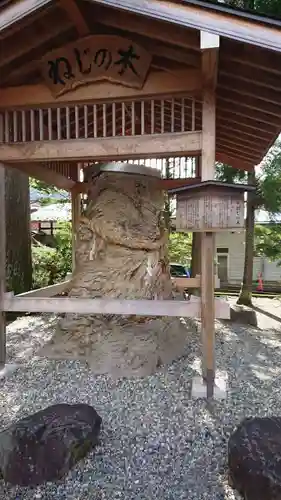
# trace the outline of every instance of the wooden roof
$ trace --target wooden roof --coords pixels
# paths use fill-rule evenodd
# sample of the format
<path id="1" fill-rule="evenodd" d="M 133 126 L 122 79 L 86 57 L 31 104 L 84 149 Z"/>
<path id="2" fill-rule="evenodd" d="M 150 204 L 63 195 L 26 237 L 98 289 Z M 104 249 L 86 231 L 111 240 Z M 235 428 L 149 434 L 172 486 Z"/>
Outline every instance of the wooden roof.
<path id="1" fill-rule="evenodd" d="M 116 34 L 134 40 L 153 54 L 152 71 L 174 73 L 185 68 L 196 69 L 201 68 L 200 29 L 222 35 L 219 56 L 217 94 L 217 151 L 221 160 L 236 166 L 258 164 L 277 137 L 281 128 L 281 23 L 269 25 L 260 18 L 251 19 L 195 5 L 196 1 L 189 2 L 154 0 L 149 2 L 141 0 L 71 0 L 24 0 L 6 2 L 0 9 L 0 107 L 1 103 L 1 89 L 12 86 L 32 85 L 42 83 L 42 78 L 35 63 L 47 52 L 91 33 Z"/>

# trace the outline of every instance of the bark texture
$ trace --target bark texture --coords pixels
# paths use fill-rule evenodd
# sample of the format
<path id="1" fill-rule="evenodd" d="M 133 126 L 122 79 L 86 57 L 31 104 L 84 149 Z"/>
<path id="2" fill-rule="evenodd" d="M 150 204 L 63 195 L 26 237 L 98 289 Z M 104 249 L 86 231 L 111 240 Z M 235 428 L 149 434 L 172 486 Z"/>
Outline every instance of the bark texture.
<path id="1" fill-rule="evenodd" d="M 32 270 L 31 247 L 30 220 L 29 177 L 18 170 L 5 168 L 5 191 L 6 213 L 6 244 L 7 252 L 6 256 L 7 260 L 6 270 L 7 280 L 7 289 L 12 291 L 17 294 L 30 290 L 32 286 Z"/>
<path id="2" fill-rule="evenodd" d="M 170 276 L 167 255 L 168 238 L 163 216 L 164 194 L 158 189 L 159 180 L 149 177 L 129 174 L 108 172 L 101 174 L 92 186 L 88 195 L 88 206 L 86 212 L 81 219 L 77 237 L 76 256 L 77 265 L 69 296 L 95 298 L 105 297 L 131 299 L 172 299 L 175 294 Z M 57 332 L 45 353 L 53 357 L 67 357 L 86 358 L 96 373 L 110 373 L 117 376 L 143 375 L 153 373 L 157 367 L 172 360 L 183 352 L 187 333 L 187 329 L 178 318 L 148 318 L 132 316 L 84 316 L 77 314 L 67 314 L 61 321 Z"/>
<path id="3" fill-rule="evenodd" d="M 252 306 L 252 291 L 253 271 L 254 249 L 254 240 L 255 218 L 255 193 L 249 191 L 247 202 L 247 211 L 245 229 L 245 253 L 244 264 L 243 281 L 238 300 L 237 299 L 237 304 L 248 306 Z M 255 185 L 255 172 L 248 173 L 248 185 Z"/>

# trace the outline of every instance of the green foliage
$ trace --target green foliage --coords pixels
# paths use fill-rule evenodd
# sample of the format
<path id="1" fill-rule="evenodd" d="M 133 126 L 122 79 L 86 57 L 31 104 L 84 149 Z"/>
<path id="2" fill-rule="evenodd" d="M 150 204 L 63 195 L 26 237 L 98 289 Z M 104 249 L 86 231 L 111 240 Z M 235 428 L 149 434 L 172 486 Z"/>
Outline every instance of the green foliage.
<path id="1" fill-rule="evenodd" d="M 240 9 L 263 15 L 266 15 L 279 18 L 281 17 L 281 4 L 280 0 L 225 0 L 224 5 L 229 6 Z M 221 1 L 215 0 L 208 0 L 212 3 L 222 3 Z"/>
<path id="2" fill-rule="evenodd" d="M 30 186 L 40 192 L 42 196 L 40 199 L 40 204 L 45 205 L 55 203 L 62 203 L 69 202 L 70 198 L 69 197 L 69 193 L 64 190 L 55 187 L 45 183 L 42 181 L 32 178 L 30 180 Z"/>
<path id="3" fill-rule="evenodd" d="M 231 166 L 217 162 L 216 163 L 216 170 L 215 175 L 217 180 L 221 182 L 225 182 L 230 184 L 237 183 L 246 183 L 247 181 L 247 174 L 245 171 L 241 170 L 235 169 Z"/>
<path id="4" fill-rule="evenodd" d="M 54 235 L 56 248 L 52 248 L 44 246 L 32 246 L 33 274 L 33 288 L 38 288 L 54 284 L 63 280 L 67 273 L 71 272 L 72 262 L 72 251 L 71 224 L 67 222 L 63 222 L 58 225 Z"/>
<path id="5" fill-rule="evenodd" d="M 255 227 L 255 251 L 256 255 L 265 257 L 272 261 L 280 261 L 281 265 L 281 226 L 278 224 L 270 224 L 263 226 L 264 225 L 259 225 Z"/>
<path id="6" fill-rule="evenodd" d="M 279 212 L 281 208 L 281 146 L 280 142 L 277 142 L 265 158 L 262 167 L 262 173 L 258 181 L 258 191 L 260 198 L 260 205 L 271 214 L 274 219 L 273 214 Z"/>
<path id="7" fill-rule="evenodd" d="M 181 264 L 185 266 L 189 266 L 190 265 L 192 245 L 192 237 L 190 233 L 183 233 L 175 232 L 170 234 L 169 239 L 169 256 L 170 262 L 173 262 Z"/>

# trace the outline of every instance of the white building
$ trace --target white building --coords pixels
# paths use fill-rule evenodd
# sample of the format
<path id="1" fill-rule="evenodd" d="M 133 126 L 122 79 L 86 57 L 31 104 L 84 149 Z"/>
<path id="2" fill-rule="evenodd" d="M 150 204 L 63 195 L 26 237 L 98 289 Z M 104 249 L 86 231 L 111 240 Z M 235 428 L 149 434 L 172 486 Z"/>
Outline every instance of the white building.
<path id="1" fill-rule="evenodd" d="M 245 246 L 245 235 L 244 231 L 237 233 L 220 232 L 216 234 L 216 256 L 218 268 L 218 276 L 221 280 L 221 284 L 227 283 L 233 285 L 240 285 L 243 277 Z M 257 281 L 259 273 L 262 273 L 263 282 L 269 282 L 281 285 L 281 266 L 278 266 L 278 262 L 272 262 L 264 257 L 254 257 L 253 272 L 253 281 Z M 270 221 L 269 215 L 265 212 L 261 210 L 256 212 L 256 223 L 261 225 L 264 224 L 268 224 Z M 281 224 L 281 215 L 276 217 L 276 222 Z"/>

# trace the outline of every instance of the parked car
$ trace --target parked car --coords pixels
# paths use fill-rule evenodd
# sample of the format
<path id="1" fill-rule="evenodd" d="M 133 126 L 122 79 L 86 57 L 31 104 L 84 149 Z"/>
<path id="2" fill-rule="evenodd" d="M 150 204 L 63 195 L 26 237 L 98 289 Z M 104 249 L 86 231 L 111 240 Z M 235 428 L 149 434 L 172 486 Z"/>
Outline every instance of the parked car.
<path id="1" fill-rule="evenodd" d="M 178 263 L 170 263 L 170 273 L 172 278 L 179 277 L 183 277 L 190 278 L 190 272 L 182 265 Z"/>

